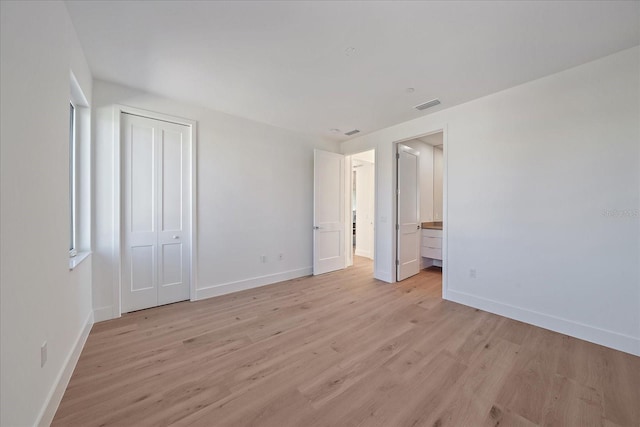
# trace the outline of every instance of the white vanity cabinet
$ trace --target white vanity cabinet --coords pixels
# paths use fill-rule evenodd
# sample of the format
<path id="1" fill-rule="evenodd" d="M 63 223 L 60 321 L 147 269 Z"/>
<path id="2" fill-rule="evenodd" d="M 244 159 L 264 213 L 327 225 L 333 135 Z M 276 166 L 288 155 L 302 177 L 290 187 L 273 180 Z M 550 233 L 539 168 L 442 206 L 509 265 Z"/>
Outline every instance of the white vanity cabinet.
<path id="1" fill-rule="evenodd" d="M 434 229 L 422 229 L 422 233 L 421 256 L 437 260 L 442 260 L 442 236 L 443 234 L 442 230 Z"/>

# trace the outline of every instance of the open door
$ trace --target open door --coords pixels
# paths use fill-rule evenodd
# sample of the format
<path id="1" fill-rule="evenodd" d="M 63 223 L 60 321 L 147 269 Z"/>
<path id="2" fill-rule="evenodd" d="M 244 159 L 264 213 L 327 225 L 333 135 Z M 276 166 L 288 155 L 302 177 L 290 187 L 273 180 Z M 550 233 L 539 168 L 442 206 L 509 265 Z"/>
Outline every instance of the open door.
<path id="1" fill-rule="evenodd" d="M 419 152 L 406 146 L 398 144 L 397 161 L 397 260 L 397 282 L 418 274 L 420 268 L 420 239 L 419 186 Z"/>
<path id="2" fill-rule="evenodd" d="M 340 269 L 346 268 L 345 235 L 346 226 L 345 221 L 344 200 L 345 166 L 344 156 L 339 154 L 314 149 L 314 203 L 313 274 L 317 275 Z"/>

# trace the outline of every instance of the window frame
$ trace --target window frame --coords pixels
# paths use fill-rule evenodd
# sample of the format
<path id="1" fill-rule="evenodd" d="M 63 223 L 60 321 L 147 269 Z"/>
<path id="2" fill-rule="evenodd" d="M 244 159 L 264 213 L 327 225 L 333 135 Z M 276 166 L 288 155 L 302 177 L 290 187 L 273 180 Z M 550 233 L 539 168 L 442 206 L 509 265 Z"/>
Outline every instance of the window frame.
<path id="1" fill-rule="evenodd" d="M 77 108 L 73 100 L 70 100 L 69 117 L 69 211 L 69 223 L 70 227 L 69 240 L 69 257 L 72 258 L 77 255 L 77 236 L 78 232 L 77 227 L 77 143 Z"/>

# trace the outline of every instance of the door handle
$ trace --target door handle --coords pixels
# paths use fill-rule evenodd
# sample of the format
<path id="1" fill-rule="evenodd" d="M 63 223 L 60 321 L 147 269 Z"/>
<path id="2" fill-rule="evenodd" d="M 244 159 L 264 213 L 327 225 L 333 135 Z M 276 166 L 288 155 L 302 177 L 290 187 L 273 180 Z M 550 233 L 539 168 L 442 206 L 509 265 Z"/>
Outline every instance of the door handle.
<path id="1" fill-rule="evenodd" d="M 181 237 L 177 235 L 173 235 L 172 238 L 174 239 L 178 239 Z"/>

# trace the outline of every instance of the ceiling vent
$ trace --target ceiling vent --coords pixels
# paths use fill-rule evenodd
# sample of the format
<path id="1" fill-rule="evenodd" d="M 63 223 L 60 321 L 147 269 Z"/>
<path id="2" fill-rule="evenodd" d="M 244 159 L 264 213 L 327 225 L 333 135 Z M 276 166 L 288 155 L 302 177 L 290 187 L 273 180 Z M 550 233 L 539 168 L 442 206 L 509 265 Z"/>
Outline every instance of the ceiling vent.
<path id="1" fill-rule="evenodd" d="M 420 110 L 424 110 L 429 108 L 440 104 L 440 102 L 438 99 L 434 99 L 429 101 L 418 105 L 414 107 L 415 109 Z"/>
<path id="2" fill-rule="evenodd" d="M 360 132 L 358 129 L 355 129 L 345 133 L 345 135 L 350 136 L 354 135 Z"/>

